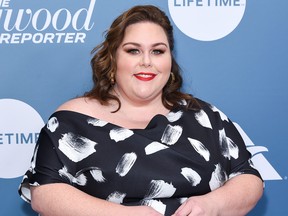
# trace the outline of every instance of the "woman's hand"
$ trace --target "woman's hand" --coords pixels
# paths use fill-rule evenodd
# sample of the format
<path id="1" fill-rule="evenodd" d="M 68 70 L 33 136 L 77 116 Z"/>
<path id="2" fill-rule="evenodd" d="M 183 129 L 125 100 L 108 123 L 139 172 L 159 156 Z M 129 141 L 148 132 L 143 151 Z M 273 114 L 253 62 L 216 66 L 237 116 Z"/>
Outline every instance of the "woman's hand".
<path id="1" fill-rule="evenodd" d="M 197 196 L 188 198 L 176 211 L 172 216 L 211 216 L 218 215 L 217 212 L 217 206 L 213 206 L 213 201 L 209 201 L 209 197 L 208 197 L 205 195 L 201 196 Z"/>
<path id="2" fill-rule="evenodd" d="M 248 174 L 243 174 L 234 177 L 227 181 L 224 185 L 217 189 L 211 192 L 204 195 L 191 197 L 186 200 L 175 212 L 172 216 L 232 216 L 242 216 L 247 214 L 256 204 L 261 197 L 263 192 L 263 183 L 261 179 L 256 176 Z"/>

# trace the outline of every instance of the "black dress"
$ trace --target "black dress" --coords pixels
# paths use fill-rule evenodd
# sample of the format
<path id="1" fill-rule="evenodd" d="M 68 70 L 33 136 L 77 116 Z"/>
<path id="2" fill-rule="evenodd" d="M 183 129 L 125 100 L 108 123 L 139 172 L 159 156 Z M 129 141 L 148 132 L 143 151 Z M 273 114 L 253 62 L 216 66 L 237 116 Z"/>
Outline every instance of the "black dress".
<path id="1" fill-rule="evenodd" d="M 220 111 L 216 107 L 203 102 L 200 110 L 196 111 L 190 110 L 186 111 L 180 107 L 171 111 L 167 116 L 157 115 L 153 118 L 145 129 L 128 129 L 79 113 L 71 111 L 58 111 L 52 115 L 40 134 L 30 168 L 25 175 L 19 189 L 19 193 L 24 200 L 30 202 L 29 185 L 40 185 L 52 183 L 67 183 L 93 196 L 125 205 L 148 205 L 165 215 L 171 215 L 188 197 L 205 194 L 223 185 L 226 181 L 235 176 L 244 173 L 253 174 L 261 178 L 259 173 L 253 166 L 250 159 L 251 155 L 246 149 L 245 145 L 239 133 L 230 120 Z"/>

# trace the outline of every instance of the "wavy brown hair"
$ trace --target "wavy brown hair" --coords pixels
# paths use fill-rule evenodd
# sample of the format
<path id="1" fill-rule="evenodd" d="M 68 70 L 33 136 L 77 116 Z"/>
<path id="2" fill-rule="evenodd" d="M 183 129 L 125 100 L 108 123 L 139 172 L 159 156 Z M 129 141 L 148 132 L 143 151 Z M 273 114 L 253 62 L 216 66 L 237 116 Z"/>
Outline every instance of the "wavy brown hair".
<path id="1" fill-rule="evenodd" d="M 118 97 L 112 94 L 111 91 L 113 87 L 111 84 L 111 76 L 116 73 L 117 69 L 116 60 L 116 51 L 119 46 L 122 43 L 127 26 L 141 22 L 151 22 L 157 24 L 162 27 L 167 37 L 171 52 L 172 63 L 171 72 L 175 75 L 173 80 L 171 76 L 163 89 L 162 102 L 165 107 L 170 110 L 182 104 L 184 99 L 188 103 L 184 106 L 189 109 L 199 109 L 199 104 L 195 98 L 190 94 L 186 94 L 180 91 L 183 81 L 180 72 L 180 68 L 175 59 L 172 53 L 174 49 L 174 43 L 173 28 L 169 19 L 163 11 L 152 5 L 142 5 L 133 7 L 123 13 L 114 20 L 110 27 L 106 32 L 104 41 L 93 49 L 91 53 L 93 56 L 90 63 L 92 68 L 94 86 L 90 91 L 85 93 L 85 96 L 96 99 L 102 104 L 107 105 L 110 100 L 116 100 L 119 104 L 118 109 L 114 111 L 117 112 L 121 107 L 121 103 Z"/>

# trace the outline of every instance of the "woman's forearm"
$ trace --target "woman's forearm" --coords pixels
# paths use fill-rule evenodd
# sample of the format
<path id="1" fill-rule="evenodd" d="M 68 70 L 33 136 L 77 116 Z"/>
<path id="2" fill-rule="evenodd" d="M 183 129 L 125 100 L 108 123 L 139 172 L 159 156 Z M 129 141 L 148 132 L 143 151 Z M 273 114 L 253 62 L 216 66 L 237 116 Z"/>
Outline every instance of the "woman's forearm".
<path id="1" fill-rule="evenodd" d="M 112 213 L 115 208 L 115 212 L 118 211 L 121 206 L 116 204 L 105 202 L 99 199 L 90 196 L 76 189 L 69 185 L 63 184 L 50 184 L 31 188 L 31 202 L 32 208 L 42 216 L 56 216 L 60 215 L 65 216 L 65 215 L 76 216 L 100 215 L 102 208 L 108 208 Z"/>
<path id="2" fill-rule="evenodd" d="M 218 214 L 216 215 L 223 216 L 241 216 L 245 215 L 256 205 L 258 201 L 261 197 L 263 193 L 263 183 L 261 179 L 256 176 L 248 174 L 244 174 L 235 177 L 226 182 L 223 186 L 212 192 L 207 195 L 212 202 L 214 201 L 217 206 L 218 210 Z"/>
<path id="3" fill-rule="evenodd" d="M 32 199 L 31 200 L 32 208 L 42 216 L 99 216 L 123 215 L 128 216 L 142 215 L 144 216 L 148 215 L 155 216 L 161 216 L 161 214 L 151 208 L 147 206 L 142 206 L 128 207 L 97 198 L 91 196 L 67 184 L 58 183 L 56 184 L 50 184 L 31 188 Z"/>

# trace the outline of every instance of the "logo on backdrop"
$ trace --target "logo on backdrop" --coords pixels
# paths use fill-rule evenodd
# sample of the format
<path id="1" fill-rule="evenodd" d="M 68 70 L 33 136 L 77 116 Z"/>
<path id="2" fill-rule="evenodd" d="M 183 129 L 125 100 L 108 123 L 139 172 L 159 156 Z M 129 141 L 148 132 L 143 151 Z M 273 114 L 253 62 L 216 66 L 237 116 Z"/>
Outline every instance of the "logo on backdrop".
<path id="1" fill-rule="evenodd" d="M 197 40 L 204 41 L 211 41 L 220 39 L 226 36 L 232 32 L 236 28 L 240 22 L 244 14 L 246 5 L 246 0 L 168 0 L 169 10 L 172 19 L 176 25 L 183 33 L 192 38 Z"/>
<path id="2" fill-rule="evenodd" d="M 12 99 L 0 99 L 0 178 L 16 178 L 22 176 L 26 171 L 29 168 L 34 149 L 39 133 L 39 132 L 44 125 L 44 123 L 41 117 L 36 110 L 27 104 L 21 101 Z"/>
<path id="3" fill-rule="evenodd" d="M 44 7 L 31 9 L 30 7 L 33 6 L 34 2 L 23 8 L 16 8 L 14 0 L 0 0 L 0 44 L 18 44 L 31 43 L 35 44 L 72 43 L 85 43 L 86 32 L 90 31 L 94 25 L 94 22 L 91 22 L 91 19 L 95 5 L 96 0 L 90 0 L 88 6 L 83 8 L 78 8 L 75 10 L 64 8 L 48 9 Z M 28 5 L 21 2 L 22 5 Z"/>
<path id="4" fill-rule="evenodd" d="M 265 180 L 282 180 L 282 178 L 263 155 L 262 152 L 268 152 L 268 150 L 266 147 L 262 146 L 256 146 L 238 124 L 234 122 L 234 124 L 238 130 L 242 137 L 244 141 L 249 152 L 251 153 L 252 157 L 252 161 L 254 165 L 260 173 L 264 181 Z"/>

